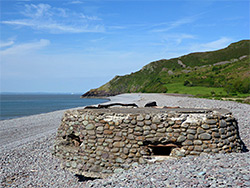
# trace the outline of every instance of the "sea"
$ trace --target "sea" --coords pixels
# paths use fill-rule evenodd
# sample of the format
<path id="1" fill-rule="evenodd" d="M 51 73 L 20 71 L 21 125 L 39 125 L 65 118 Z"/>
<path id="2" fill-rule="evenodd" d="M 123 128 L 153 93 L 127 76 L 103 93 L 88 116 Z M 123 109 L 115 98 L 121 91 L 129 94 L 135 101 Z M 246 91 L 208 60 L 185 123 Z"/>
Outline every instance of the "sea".
<path id="1" fill-rule="evenodd" d="M 37 114 L 46 113 L 54 111 L 86 106 L 106 102 L 108 101 L 108 99 L 88 98 L 80 98 L 81 94 L 22 94 L 12 93 L 10 94 L 0 94 L 0 120 L 3 120 L 16 118 L 33 115 Z"/>

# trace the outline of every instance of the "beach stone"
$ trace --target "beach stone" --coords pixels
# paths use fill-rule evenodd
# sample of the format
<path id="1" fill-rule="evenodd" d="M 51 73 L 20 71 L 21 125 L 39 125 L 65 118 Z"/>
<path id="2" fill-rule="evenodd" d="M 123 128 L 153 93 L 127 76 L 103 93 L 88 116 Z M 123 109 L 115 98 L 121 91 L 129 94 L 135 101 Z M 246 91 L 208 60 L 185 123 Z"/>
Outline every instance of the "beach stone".
<path id="1" fill-rule="evenodd" d="M 124 169 L 122 168 L 116 168 L 114 171 L 114 173 L 119 173 L 124 171 Z"/>
<path id="2" fill-rule="evenodd" d="M 196 145 L 202 145 L 202 141 L 200 140 L 195 140 L 192 142 Z"/>
<path id="3" fill-rule="evenodd" d="M 182 122 L 181 127 L 186 128 L 188 128 L 189 124 L 185 123 L 183 123 Z"/>
<path id="4" fill-rule="evenodd" d="M 182 145 L 184 146 L 189 145 L 193 145 L 193 142 L 191 140 L 187 140 L 183 142 Z"/>
<path id="5" fill-rule="evenodd" d="M 137 126 L 133 124 L 127 124 L 129 125 L 124 124 L 127 126 L 122 126 L 122 128 L 127 128 L 125 127 L 133 128 Z"/>
<path id="6" fill-rule="evenodd" d="M 168 132 L 173 132 L 173 129 L 170 127 L 165 130 Z"/>
<path id="7" fill-rule="evenodd" d="M 224 128 L 220 128 L 219 131 L 220 134 L 225 134 L 225 132 L 226 132 Z"/>
<path id="8" fill-rule="evenodd" d="M 166 129 L 164 128 L 160 129 L 158 129 L 157 132 L 164 133 Z"/>
<path id="9" fill-rule="evenodd" d="M 137 125 L 141 127 L 144 126 L 144 122 L 137 122 Z"/>
<path id="10" fill-rule="evenodd" d="M 152 122 L 149 120 L 147 120 L 143 123 L 145 123 L 145 125 L 151 125 Z"/>
<path id="11" fill-rule="evenodd" d="M 134 135 L 133 134 L 129 134 L 128 137 L 128 139 L 133 140 L 134 139 Z"/>
<path id="12" fill-rule="evenodd" d="M 191 129 L 187 129 L 187 133 L 194 134 L 196 134 L 196 130 Z"/>
<path id="13" fill-rule="evenodd" d="M 168 123 L 170 126 L 174 125 L 175 122 L 170 120 L 169 122 L 168 120 Z"/>
<path id="14" fill-rule="evenodd" d="M 129 119 L 125 119 L 123 122 L 126 124 L 129 124 L 131 121 Z"/>
<path id="15" fill-rule="evenodd" d="M 107 159 L 109 156 L 109 154 L 107 153 L 102 153 L 102 157 L 103 159 Z"/>
<path id="16" fill-rule="evenodd" d="M 123 163 L 125 161 L 123 159 L 118 157 L 117 159 L 116 157 L 116 162 L 119 163 Z"/>
<path id="17" fill-rule="evenodd" d="M 200 146 L 194 146 L 194 151 L 198 151 L 199 152 L 203 151 L 203 148 Z"/>
<path id="18" fill-rule="evenodd" d="M 82 122 L 84 126 L 88 125 L 89 122 L 85 120 L 85 121 Z"/>
<path id="19" fill-rule="evenodd" d="M 162 124 L 158 124 L 158 128 L 164 128 L 164 125 Z"/>
<path id="20" fill-rule="evenodd" d="M 125 143 L 123 142 L 114 142 L 113 146 L 114 144 L 114 147 L 119 147 L 120 148 L 125 146 Z"/>
<path id="21" fill-rule="evenodd" d="M 218 123 L 217 122 L 217 120 L 212 119 L 208 119 L 207 118 L 206 123 L 210 125 Z"/>
<path id="22" fill-rule="evenodd" d="M 191 150 L 190 155 L 199 155 L 201 153 L 197 151 L 192 151 Z"/>
<path id="23" fill-rule="evenodd" d="M 151 127 L 149 126 L 143 126 L 143 129 L 146 130 L 151 130 Z"/>
<path id="24" fill-rule="evenodd" d="M 141 115 L 140 115 L 138 116 L 137 117 L 137 121 L 143 121 L 144 119 L 145 118 Z"/>
<path id="25" fill-rule="evenodd" d="M 153 117 L 152 122 L 156 124 L 159 124 L 161 122 L 160 118 L 156 117 Z"/>
<path id="26" fill-rule="evenodd" d="M 210 128 L 209 125 L 206 124 L 202 124 L 201 127 L 206 130 Z"/>
<path id="27" fill-rule="evenodd" d="M 150 126 L 152 130 L 156 130 L 157 128 L 156 124 L 153 124 Z"/>
<path id="28" fill-rule="evenodd" d="M 181 129 L 174 129 L 173 132 L 176 133 L 180 133 L 181 131 Z"/>
<path id="29" fill-rule="evenodd" d="M 103 126 L 99 126 L 95 129 L 98 131 L 102 132 L 104 129 L 104 127 Z"/>
<path id="30" fill-rule="evenodd" d="M 194 140 L 195 136 L 191 134 L 188 134 L 187 137 L 189 140 Z"/>
<path id="31" fill-rule="evenodd" d="M 115 136 L 114 139 L 114 141 L 121 141 L 122 139 L 122 137 Z"/>
<path id="32" fill-rule="evenodd" d="M 108 139 L 108 137 L 105 141 L 108 143 L 113 143 L 114 141 L 114 139 Z"/>
<path id="33" fill-rule="evenodd" d="M 87 131 L 88 135 L 95 135 L 96 134 L 94 130 L 89 130 Z"/>
<path id="34" fill-rule="evenodd" d="M 134 139 L 138 141 L 142 141 L 146 138 L 143 136 L 139 136 Z"/>
<path id="35" fill-rule="evenodd" d="M 77 167 L 77 163 L 74 161 L 72 161 L 71 166 L 72 168 L 76 168 Z"/>
<path id="36" fill-rule="evenodd" d="M 88 130 L 93 130 L 94 129 L 94 125 L 92 124 L 88 124 L 85 128 Z"/>
<path id="37" fill-rule="evenodd" d="M 147 114 L 145 117 L 145 120 L 150 120 L 151 118 L 151 116 Z"/>
<path id="38" fill-rule="evenodd" d="M 157 134 L 147 134 L 149 135 L 144 135 L 146 139 L 147 138 L 152 138 Z"/>
<path id="39" fill-rule="evenodd" d="M 171 151 L 170 156 L 180 157 L 184 157 L 185 155 L 185 150 L 183 149 L 177 148 L 175 148 Z"/>
<path id="40" fill-rule="evenodd" d="M 135 148 L 131 148 L 130 151 L 130 153 L 136 153 L 137 151 L 137 149 Z"/>
<path id="41" fill-rule="evenodd" d="M 139 145 L 138 144 L 134 144 L 133 143 L 132 148 L 139 148 Z"/>
<path id="42" fill-rule="evenodd" d="M 219 122 L 219 126 L 220 128 L 224 128 L 227 127 L 227 124 L 225 120 L 220 120 Z"/>
<path id="43" fill-rule="evenodd" d="M 216 132 L 214 132 L 213 131 L 212 136 L 216 138 L 220 138 L 220 134 Z"/>
<path id="44" fill-rule="evenodd" d="M 186 137 L 182 136 L 180 136 L 177 138 L 177 142 L 182 142 L 186 140 Z"/>
<path id="45" fill-rule="evenodd" d="M 198 136 L 201 140 L 210 140 L 212 136 L 210 134 L 206 133 L 203 133 Z"/>
<path id="46" fill-rule="evenodd" d="M 146 163 L 145 159 L 141 157 L 140 159 L 139 157 L 139 163 L 141 164 L 145 164 Z"/>
<path id="47" fill-rule="evenodd" d="M 132 120 L 131 123 L 133 125 L 135 125 L 137 123 L 136 120 Z"/>
<path id="48" fill-rule="evenodd" d="M 197 129 L 197 133 L 200 134 L 206 132 L 201 128 L 200 127 Z"/>
<path id="49" fill-rule="evenodd" d="M 129 152 L 128 148 L 124 147 L 126 148 L 123 148 L 123 153 L 127 155 Z"/>
<path id="50" fill-rule="evenodd" d="M 128 130 L 128 134 L 130 134 L 134 132 L 134 129 L 130 128 Z M 118 136 L 118 135 L 117 134 L 117 136 Z M 121 135 L 120 134 L 120 136 L 121 136 Z"/>
<path id="51" fill-rule="evenodd" d="M 126 144 L 127 149 L 128 148 L 131 148 L 133 146 L 130 144 Z"/>
<path id="52" fill-rule="evenodd" d="M 102 155 L 102 151 L 98 151 L 100 150 L 96 151 L 96 155 L 102 156 L 100 155 Z"/>
<path id="53" fill-rule="evenodd" d="M 143 128 L 139 127 L 135 127 L 135 129 L 133 130 L 138 131 L 143 131 L 144 126 Z"/>
<path id="54" fill-rule="evenodd" d="M 134 132 L 134 135 L 137 136 L 141 136 L 142 134 L 142 132 Z"/>

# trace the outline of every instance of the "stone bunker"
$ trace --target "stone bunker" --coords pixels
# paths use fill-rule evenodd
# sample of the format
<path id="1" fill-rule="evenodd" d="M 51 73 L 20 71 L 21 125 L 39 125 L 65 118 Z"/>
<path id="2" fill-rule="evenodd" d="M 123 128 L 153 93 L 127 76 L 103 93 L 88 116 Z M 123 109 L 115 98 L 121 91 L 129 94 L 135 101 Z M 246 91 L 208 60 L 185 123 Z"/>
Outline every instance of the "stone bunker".
<path id="1" fill-rule="evenodd" d="M 76 174 L 91 177 L 103 178 L 115 172 L 125 170 L 134 165 L 149 163 L 161 158 L 170 157 L 183 157 L 189 155 L 199 155 L 202 153 L 220 153 L 241 152 L 243 148 L 242 142 L 239 136 L 238 126 L 236 120 L 229 111 L 221 109 L 183 109 L 179 108 L 173 109 L 164 108 L 160 109 L 156 108 L 110 108 L 108 109 L 87 109 L 66 111 L 62 119 L 62 122 L 57 133 L 54 149 L 54 155 L 61 159 L 63 168 L 70 170 Z"/>

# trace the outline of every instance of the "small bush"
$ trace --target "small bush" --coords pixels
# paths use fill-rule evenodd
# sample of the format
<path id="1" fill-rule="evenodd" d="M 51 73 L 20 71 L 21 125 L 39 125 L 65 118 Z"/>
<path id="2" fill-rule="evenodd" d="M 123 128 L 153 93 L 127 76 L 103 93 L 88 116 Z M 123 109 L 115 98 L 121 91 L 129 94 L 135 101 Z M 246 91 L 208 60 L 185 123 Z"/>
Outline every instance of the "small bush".
<path id="1" fill-rule="evenodd" d="M 187 80 L 184 81 L 184 86 L 193 86 L 193 83 L 191 81 Z"/>

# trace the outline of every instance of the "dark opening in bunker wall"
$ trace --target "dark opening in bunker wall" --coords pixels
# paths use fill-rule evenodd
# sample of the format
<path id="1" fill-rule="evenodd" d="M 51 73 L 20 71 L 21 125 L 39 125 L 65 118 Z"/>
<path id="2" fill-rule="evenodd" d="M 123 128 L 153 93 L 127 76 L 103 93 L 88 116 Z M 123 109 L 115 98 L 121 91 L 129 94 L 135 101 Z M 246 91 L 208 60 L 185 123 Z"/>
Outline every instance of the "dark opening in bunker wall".
<path id="1" fill-rule="evenodd" d="M 160 144 L 152 145 L 154 144 L 149 144 L 148 147 L 151 153 L 151 156 L 169 156 L 174 148 L 178 148 L 180 147 L 176 144 L 170 143 L 168 144 Z"/>
<path id="2" fill-rule="evenodd" d="M 79 147 L 80 146 L 82 142 L 79 136 L 76 136 L 75 134 L 71 134 L 67 136 L 64 136 L 63 139 L 65 139 L 67 143 L 67 145 L 71 145 L 71 144 L 76 147 Z"/>

